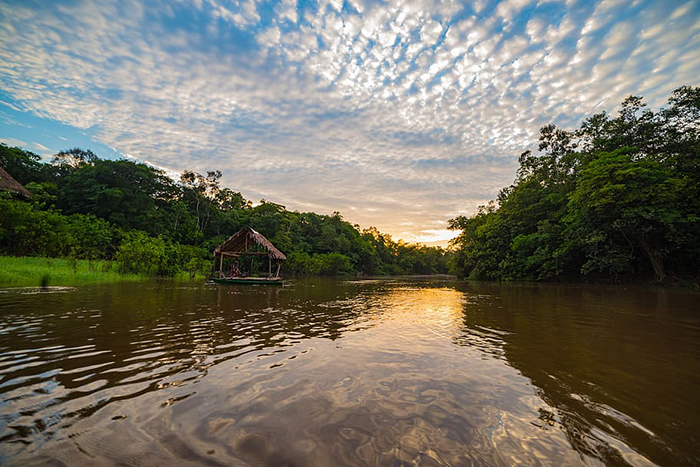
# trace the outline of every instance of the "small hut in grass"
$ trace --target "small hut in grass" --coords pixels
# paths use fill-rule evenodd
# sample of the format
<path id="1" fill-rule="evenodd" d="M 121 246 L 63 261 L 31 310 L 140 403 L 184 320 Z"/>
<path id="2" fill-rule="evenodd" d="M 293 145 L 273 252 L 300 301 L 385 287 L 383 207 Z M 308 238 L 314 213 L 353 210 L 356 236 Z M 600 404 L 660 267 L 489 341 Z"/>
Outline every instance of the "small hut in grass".
<path id="1" fill-rule="evenodd" d="M 8 173 L 4 169 L 0 167 L 0 189 L 8 190 L 14 194 L 18 195 L 23 198 L 28 199 L 32 197 L 31 192 L 24 187 L 18 182 Z"/>
<path id="2" fill-rule="evenodd" d="M 268 276 L 265 280 L 280 281 L 279 272 L 282 261 L 286 260 L 286 256 L 261 234 L 253 229 L 248 227 L 241 230 L 231 236 L 222 244 L 215 249 L 214 254 L 215 260 L 218 256 L 218 279 L 232 280 L 241 279 L 246 279 L 235 266 L 232 266 L 230 274 L 225 273 L 223 267 L 225 257 L 238 260 L 245 256 L 252 256 L 251 261 L 256 256 L 267 256 L 268 260 Z M 273 262 L 275 263 L 276 270 L 273 274 Z"/>

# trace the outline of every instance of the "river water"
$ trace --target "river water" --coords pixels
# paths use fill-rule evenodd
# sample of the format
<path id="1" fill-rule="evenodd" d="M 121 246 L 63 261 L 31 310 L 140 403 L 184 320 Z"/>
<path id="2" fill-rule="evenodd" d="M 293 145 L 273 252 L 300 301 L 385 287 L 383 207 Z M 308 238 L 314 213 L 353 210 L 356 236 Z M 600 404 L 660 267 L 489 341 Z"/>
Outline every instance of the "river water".
<path id="1" fill-rule="evenodd" d="M 4 465 L 137 465 L 366 466 L 575 465 L 700 465 L 700 295 L 689 291 L 636 287 L 468 284 L 445 280 L 289 280 L 284 287 L 230 286 L 154 282 L 47 289 L 0 289 L 0 463 Z"/>

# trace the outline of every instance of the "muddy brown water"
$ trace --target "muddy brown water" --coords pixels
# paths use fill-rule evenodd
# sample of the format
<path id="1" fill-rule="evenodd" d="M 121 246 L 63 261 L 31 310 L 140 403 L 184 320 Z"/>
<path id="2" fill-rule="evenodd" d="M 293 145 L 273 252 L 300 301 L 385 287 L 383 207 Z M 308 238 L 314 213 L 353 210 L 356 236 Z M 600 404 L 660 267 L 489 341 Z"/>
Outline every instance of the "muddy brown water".
<path id="1" fill-rule="evenodd" d="M 7 465 L 203 465 L 299 466 L 576 465 L 700 465 L 700 295 L 689 291 L 622 286 L 465 284 L 447 280 L 396 280 L 297 280 L 280 287 L 163 283 L 124 284 L 47 289 L 0 289 L 0 464 Z"/>

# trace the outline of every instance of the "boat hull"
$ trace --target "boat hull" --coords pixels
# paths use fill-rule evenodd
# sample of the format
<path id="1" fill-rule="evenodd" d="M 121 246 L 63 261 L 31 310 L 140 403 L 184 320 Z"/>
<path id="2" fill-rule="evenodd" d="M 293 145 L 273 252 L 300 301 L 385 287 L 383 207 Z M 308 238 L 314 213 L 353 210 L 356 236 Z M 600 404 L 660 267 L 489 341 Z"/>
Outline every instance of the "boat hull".
<path id="1" fill-rule="evenodd" d="M 212 278 L 213 282 L 220 284 L 241 285 L 277 285 L 279 286 L 283 285 L 283 280 L 279 279 L 255 278 Z"/>

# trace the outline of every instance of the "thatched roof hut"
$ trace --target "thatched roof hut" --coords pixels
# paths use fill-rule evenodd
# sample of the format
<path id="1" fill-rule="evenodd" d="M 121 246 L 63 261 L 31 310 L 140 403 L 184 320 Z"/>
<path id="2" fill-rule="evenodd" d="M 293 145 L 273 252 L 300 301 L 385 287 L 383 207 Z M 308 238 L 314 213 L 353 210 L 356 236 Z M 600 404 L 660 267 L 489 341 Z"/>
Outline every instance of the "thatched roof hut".
<path id="1" fill-rule="evenodd" d="M 0 189 L 5 189 L 20 195 L 25 198 L 29 198 L 32 196 L 30 191 L 24 187 L 18 182 L 8 173 L 4 169 L 0 167 Z"/>
<path id="2" fill-rule="evenodd" d="M 245 255 L 256 256 L 267 256 L 269 273 L 268 279 L 279 279 L 280 262 L 286 260 L 286 256 L 280 251 L 268 240 L 264 236 L 253 229 L 248 227 L 237 232 L 230 237 L 214 251 L 214 257 L 219 257 L 219 278 L 225 277 L 223 270 L 223 263 L 224 257 L 237 258 Z M 240 276 L 241 272 L 236 267 L 231 270 L 231 276 Z M 273 259 L 277 265 L 276 271 L 273 275 L 272 266 Z M 234 280 L 231 277 L 226 280 Z M 251 260 L 251 270 L 252 268 L 252 258 Z"/>
<path id="3" fill-rule="evenodd" d="M 221 245 L 215 249 L 214 256 L 224 256 L 237 257 L 244 254 L 265 254 L 270 258 L 276 260 L 286 260 L 286 256 L 280 251 L 268 240 L 264 236 L 253 229 L 248 227 L 237 232 L 230 237 Z M 257 252 L 253 249 L 257 245 L 261 246 L 267 252 Z"/>

